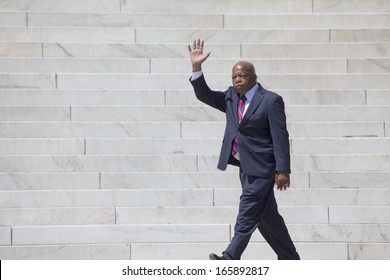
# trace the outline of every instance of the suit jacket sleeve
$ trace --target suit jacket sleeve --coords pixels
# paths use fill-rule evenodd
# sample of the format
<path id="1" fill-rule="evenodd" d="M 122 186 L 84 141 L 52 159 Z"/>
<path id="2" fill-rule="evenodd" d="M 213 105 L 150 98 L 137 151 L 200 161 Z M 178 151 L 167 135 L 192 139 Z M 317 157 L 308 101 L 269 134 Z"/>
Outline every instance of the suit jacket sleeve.
<path id="1" fill-rule="evenodd" d="M 274 148 L 274 153 L 276 164 L 276 171 L 291 172 L 290 165 L 290 155 L 289 136 L 286 125 L 286 121 L 285 108 L 284 103 L 282 97 L 278 96 L 274 102 L 271 105 L 269 109 L 269 122 L 272 140 Z"/>
<path id="2" fill-rule="evenodd" d="M 193 81 L 190 80 L 191 83 L 194 89 L 195 94 L 198 100 L 223 112 L 226 112 L 226 108 L 225 93 L 220 91 L 214 91 L 209 88 L 205 80 L 204 75 Z"/>

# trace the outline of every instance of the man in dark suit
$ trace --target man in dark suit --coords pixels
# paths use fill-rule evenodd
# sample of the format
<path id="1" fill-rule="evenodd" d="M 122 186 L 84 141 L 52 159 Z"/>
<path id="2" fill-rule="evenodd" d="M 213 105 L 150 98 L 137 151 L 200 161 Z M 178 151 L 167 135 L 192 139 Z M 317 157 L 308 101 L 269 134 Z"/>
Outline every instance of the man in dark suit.
<path id="1" fill-rule="evenodd" d="M 250 62 L 241 61 L 234 65 L 232 72 L 232 86 L 225 91 L 214 91 L 209 88 L 205 80 L 201 67 L 203 62 L 209 57 L 210 53 L 203 54 L 204 41 L 194 40 L 192 47 L 188 46 L 192 67 L 193 74 L 190 80 L 197 98 L 206 104 L 226 113 L 226 126 L 218 166 L 220 170 L 225 170 L 228 164 L 239 166 L 239 173 L 242 189 L 238 214 L 234 230 L 234 236 L 230 244 L 220 257 L 213 253 L 208 256 L 213 260 L 231 259 L 236 260 L 240 259 L 253 233 L 257 228 L 280 259 L 300 259 L 300 258 L 291 239 L 284 221 L 278 211 L 273 188 L 276 183 L 277 190 L 286 190 L 290 183 L 290 164 L 289 137 L 286 127 L 286 119 L 283 99 L 278 95 L 265 89 L 258 83 L 254 67 Z"/>

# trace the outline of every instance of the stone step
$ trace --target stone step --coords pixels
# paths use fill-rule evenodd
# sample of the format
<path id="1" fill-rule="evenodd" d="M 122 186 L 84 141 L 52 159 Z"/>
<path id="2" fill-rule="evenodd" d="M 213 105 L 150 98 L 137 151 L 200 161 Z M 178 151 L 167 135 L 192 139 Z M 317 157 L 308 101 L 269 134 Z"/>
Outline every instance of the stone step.
<path id="1" fill-rule="evenodd" d="M 5 173 L 66 172 L 173 172 L 199 172 L 217 171 L 218 155 L 181 155 L 177 154 L 145 155 L 137 155 L 87 155 L 63 156 L 57 155 L 47 156 L 43 155 L 17 156 L 0 156 L 0 169 Z M 388 171 L 390 166 L 389 155 L 383 154 L 376 155 L 354 154 L 330 155 L 324 154 L 310 155 L 300 154 L 302 155 L 292 154 L 292 168 L 293 172 L 301 171 Z M 229 166 L 227 170 L 230 171 L 236 170 L 236 167 Z"/>
<path id="2" fill-rule="evenodd" d="M 137 189 L 115 189 L 111 190 L 107 189 L 99 189 L 98 183 L 93 190 L 76 190 L 76 185 L 74 189 L 64 190 L 41 190 L 37 189 L 22 191 L 1 191 L 2 195 L 0 199 L 2 201 L 3 209 L 30 208 L 52 208 L 56 207 L 61 208 L 92 208 L 139 207 L 152 206 L 156 207 L 177 206 L 213 206 L 213 190 L 205 188 L 199 189 L 184 188 L 168 189 L 144 189 L 141 187 Z M 67 175 L 56 175 L 65 179 Z M 25 174 L 21 174 L 20 178 L 26 178 Z M 32 176 L 39 177 L 35 174 L 26 174 Z"/>
<path id="3" fill-rule="evenodd" d="M 182 121 L 203 122 L 217 121 L 221 122 L 225 120 L 225 115 L 221 112 L 204 104 L 199 106 L 0 106 L 0 115 L 3 122 L 26 121 L 39 121 L 43 122 L 54 121 L 97 122 L 178 122 Z M 292 123 L 299 122 L 346 122 L 350 121 L 365 122 L 371 121 L 378 122 L 385 122 L 390 119 L 390 105 L 352 105 L 348 106 L 338 105 L 287 105 L 285 110 L 288 121 Z"/>
<path id="4" fill-rule="evenodd" d="M 42 42 L 61 43 L 65 42 L 70 43 L 135 43 L 158 43 L 171 44 L 176 43 L 187 44 L 191 42 L 196 38 L 206 38 L 208 43 L 233 43 L 237 44 L 262 43 L 292 43 L 296 44 L 305 43 L 335 43 L 390 42 L 390 37 L 388 28 L 344 29 L 255 29 L 251 30 L 247 29 L 223 28 L 203 28 L 199 29 L 189 28 L 182 28 L 178 29 L 168 28 L 153 28 L 105 27 L 32 27 L 27 28 L 23 27 L 0 27 L 0 42 Z"/>
<path id="5" fill-rule="evenodd" d="M 334 137 L 381 137 L 390 135 L 388 129 L 385 130 L 385 122 L 362 122 L 358 121 L 340 122 L 303 122 L 295 121 L 290 123 L 288 119 L 287 126 L 290 137 L 294 138 L 301 137 L 299 138 Z M 181 134 L 183 138 L 194 138 L 198 137 L 215 138 L 221 137 L 224 134 L 225 122 L 183 122 L 181 127 L 182 131 Z M 0 122 L 0 127 L 4 127 L 4 130 L 10 132 L 10 128 L 3 126 Z"/>
<path id="6" fill-rule="evenodd" d="M 190 3 L 182 3 L 172 0 L 161 2 L 157 0 L 146 0 L 148 1 L 137 2 L 127 1 L 122 4 L 121 10 L 124 12 L 150 12 L 159 13 L 163 12 L 178 13 L 216 13 L 245 13 L 249 14 L 254 13 L 309 13 L 315 12 L 322 13 L 336 12 L 343 13 L 371 13 L 387 11 L 389 7 L 389 3 L 378 0 L 369 1 L 369 3 L 357 0 L 344 0 L 340 1 L 332 0 L 316 0 L 312 1 L 308 0 L 300 0 L 291 2 L 278 0 L 274 1 L 268 0 L 259 2 L 254 0 L 247 1 L 245 6 L 230 0 L 223 0 L 218 2 L 210 3 L 206 0 L 197 0 Z"/>
<path id="7" fill-rule="evenodd" d="M 134 58 L 130 59 L 124 58 L 119 59 L 113 58 L 108 59 L 54 58 L 0 58 L 0 72 L 3 73 L 137 73 L 141 74 L 145 73 L 158 74 L 179 74 L 188 72 L 190 64 L 188 58 L 164 59 L 148 59 Z M 386 73 L 390 72 L 390 59 L 381 58 L 383 59 L 252 59 L 251 61 L 257 70 L 257 74 L 278 74 L 282 73 L 289 74 L 318 73 L 333 74 L 356 73 Z M 204 67 L 204 71 L 209 74 L 230 74 L 232 66 L 238 61 L 235 59 L 209 59 Z"/>
<path id="8" fill-rule="evenodd" d="M 221 143 L 221 137 L 217 138 L 144 138 L 132 139 L 126 138 L 118 139 L 96 139 L 92 138 L 84 139 L 66 139 L 58 138 L 54 139 L 44 138 L 17 138 L 19 139 L 10 138 L 0 139 L 0 155 L 98 155 L 131 154 L 214 154 L 220 149 Z M 357 154 L 390 154 L 390 138 L 316 138 L 312 139 L 294 138 L 291 141 L 291 154 Z"/>
<path id="9" fill-rule="evenodd" d="M 222 138 L 224 131 L 225 125 L 224 121 L 188 121 L 166 122 L 157 121 L 155 122 L 111 122 L 104 121 L 100 122 L 81 122 L 57 121 L 53 122 L 49 121 L 30 122 L 26 121 L 18 121 L 0 122 L 0 137 L 5 138 L 155 138 Z M 315 122 L 288 122 L 287 124 L 290 137 L 295 138 L 347 137 L 386 137 L 390 136 L 389 122 L 383 121 L 374 121 L 368 122 L 364 121 L 328 122 L 326 120 Z"/>
<path id="10" fill-rule="evenodd" d="M 162 225 L 154 225 L 103 225 L 47 226 L 18 226 L 2 228 L 5 234 L 8 230 L 8 238 L 3 240 L 2 245 L 11 245 L 11 240 L 13 246 L 28 245 L 49 245 L 72 244 L 120 244 L 132 242 L 133 243 L 164 243 L 168 242 L 191 243 L 195 242 L 204 243 L 221 242 L 228 243 L 233 230 L 230 224 L 224 224 L 206 225 L 202 224 L 184 225 L 180 224 Z M 390 229 L 388 224 L 287 224 L 291 237 L 297 242 L 327 242 L 332 243 L 336 242 L 347 243 L 383 243 L 387 242 L 387 233 Z M 260 234 L 253 234 L 251 241 L 264 241 Z M 10 233 L 12 229 L 12 239 Z"/>
<path id="11" fill-rule="evenodd" d="M 243 28 L 251 29 L 256 28 L 264 29 L 268 28 L 272 29 L 277 28 L 338 28 L 342 26 L 345 28 L 385 28 L 390 27 L 389 18 L 386 13 L 342 14 L 320 14 L 304 13 L 294 14 L 290 13 L 276 14 L 225 14 L 218 12 L 213 14 L 209 13 L 202 13 L 198 14 L 194 13 L 185 14 L 181 13 L 110 13 L 50 13 L 28 12 L 28 27 L 122 27 L 145 28 Z M 26 27 L 25 13 L 15 14 L 20 17 L 19 24 Z"/>
<path id="12" fill-rule="evenodd" d="M 291 153 L 294 154 L 357 154 L 355 153 L 364 154 L 390 154 L 390 138 L 386 137 L 386 138 L 337 138 L 309 139 L 295 138 L 291 140 Z"/>
<path id="13" fill-rule="evenodd" d="M 0 209 L 0 226 L 3 227 L 15 226 L 19 225 L 24 226 L 53 225 L 92 225 L 115 224 L 116 214 L 116 209 L 113 207 L 97 207 L 93 208 L 89 207 L 75 208 L 58 207 L 54 208 L 34 208 Z"/>
<path id="14" fill-rule="evenodd" d="M 21 89 L 0 89 L 0 103 L 3 105 L 66 105 L 70 106 L 75 105 L 200 105 L 202 104 L 196 97 L 193 90 L 77 90 Z M 363 90 L 279 90 L 278 92 L 283 98 L 286 105 L 386 105 L 390 105 L 390 99 L 388 98 L 389 90 L 371 90 L 367 91 Z"/>
<path id="15" fill-rule="evenodd" d="M 292 155 L 291 160 L 291 168 L 293 172 L 300 171 L 354 171 L 388 171 L 390 167 L 390 160 L 389 162 L 390 155 L 383 154 L 377 155 L 366 155 L 354 154 L 350 155 L 346 154 L 336 155 L 330 155 L 325 154 L 321 155 Z M 206 171 L 217 171 L 217 165 L 219 156 L 215 155 L 198 155 L 198 162 L 197 171 L 205 172 Z M 234 170 L 234 168 L 228 167 L 228 170 Z"/>
<path id="16" fill-rule="evenodd" d="M 149 187 L 143 188 L 142 184 L 138 185 L 136 189 L 125 189 L 126 185 L 115 189 L 104 189 L 108 186 L 104 184 L 100 190 L 97 183 L 93 189 L 84 189 L 75 187 L 56 191 L 53 184 L 51 189 L 43 187 L 26 190 L 7 190 L 1 190 L 1 200 L 3 209 L 16 208 L 38 208 L 71 207 L 79 208 L 84 207 L 92 208 L 101 207 L 159 207 L 184 206 L 188 207 L 195 206 L 217 206 L 215 207 L 237 206 L 241 192 L 237 172 L 233 176 L 215 174 L 216 177 L 233 178 L 233 182 L 225 186 L 209 184 L 203 184 L 199 186 L 184 183 L 179 186 L 166 184 L 164 180 L 166 176 L 159 176 L 163 181 L 159 189 Z M 284 207 L 322 206 L 361 207 L 381 207 L 389 205 L 390 197 L 390 191 L 388 185 L 370 184 L 363 186 L 357 185 L 353 187 L 353 181 L 342 189 L 330 182 L 324 187 L 320 188 L 311 182 L 310 188 L 296 185 L 298 175 L 295 171 L 291 176 L 291 188 L 285 192 L 274 191 L 279 206 Z M 367 173 L 372 177 L 379 175 L 382 180 L 388 179 L 389 174 L 384 172 L 360 173 L 354 173 L 358 176 L 343 177 L 356 181 Z M 8 175 L 0 174 L 2 179 L 7 176 L 24 179 L 30 177 L 40 178 L 38 174 L 14 174 Z M 65 175 L 49 174 L 53 177 L 66 178 Z M 139 177 L 137 173 L 132 176 L 128 175 L 128 179 Z M 154 174 L 151 173 L 152 180 L 156 180 Z M 5 186 L 11 187 L 11 183 Z M 331 178 L 333 174 L 328 173 Z"/>
<path id="17" fill-rule="evenodd" d="M 14 26 L 26 27 L 27 25 L 27 18 L 26 13 L 18 12 L 0 12 L 0 26 L 4 27 L 7 26 Z M 1 1 L 0 4 L 1 6 Z"/>
<path id="18" fill-rule="evenodd" d="M 197 155 L 118 155 L 96 156 L 56 156 L 0 156 L 0 165 L 2 172 L 19 172 L 23 173 L 28 172 L 102 172 L 146 172 L 151 171 L 164 172 L 177 171 L 175 172 L 186 171 L 197 171 Z"/>
<path id="19" fill-rule="evenodd" d="M 208 254 L 212 252 L 221 253 L 228 245 L 227 241 L 226 243 L 142 243 L 120 244 L 99 244 L 77 245 L 50 245 L 18 246 L 0 246 L 0 258 L 10 260 L 14 259 L 35 260 L 68 260 L 72 259 L 107 260 L 177 260 L 204 260 L 208 259 Z M 300 242 L 296 242 L 295 245 L 302 259 L 307 260 L 346 260 L 350 259 L 371 260 L 387 260 L 387 256 L 389 255 L 390 247 L 388 243 L 370 243 L 366 244 L 360 243 Z M 250 242 L 242 257 L 243 260 L 269 260 L 276 259 L 276 255 L 266 242 Z"/>
<path id="20" fill-rule="evenodd" d="M 188 50 L 185 45 L 192 43 L 190 41 L 185 44 L 166 44 L 160 43 L 156 44 L 148 43 L 150 44 L 134 43 L 129 44 L 123 43 L 54 43 L 0 42 L 0 56 L 4 57 L 53 57 L 90 58 L 188 58 Z M 338 58 L 390 58 L 390 44 L 385 42 L 345 43 L 315 43 L 311 44 L 299 42 L 294 44 L 260 44 L 228 43 L 224 44 L 212 43 L 207 42 L 205 47 L 212 52 L 211 58 L 242 58 L 247 59 L 263 58 L 268 59 L 272 58 L 276 59 L 287 58 L 327 58 L 331 59 Z"/>
<path id="21" fill-rule="evenodd" d="M 190 75 L 189 74 L 81 74 L 57 73 L 57 89 L 138 89 L 142 90 L 159 89 L 183 89 L 190 90 L 191 86 L 188 80 Z M 259 81 L 266 88 L 275 90 L 288 89 L 311 89 L 316 90 L 339 89 L 358 89 L 371 90 L 386 89 L 390 87 L 389 73 L 369 74 L 355 74 L 272 74 L 259 76 Z M 214 89 L 226 89 L 231 83 L 231 75 L 217 74 L 207 74 L 206 78 L 210 87 Z M 17 81 L 22 80 L 28 75 L 40 75 L 38 74 L 0 74 L 0 81 L 4 79 L 3 88 L 22 88 L 30 85 L 18 84 Z M 53 88 L 54 80 L 49 85 L 43 84 L 35 85 L 41 88 Z M 12 81 L 8 82 L 5 78 L 9 78 Z M 55 75 L 51 75 L 50 78 L 53 79 Z"/>
<path id="22" fill-rule="evenodd" d="M 222 224 L 227 223 L 234 224 L 238 211 L 238 206 L 219 206 L 173 207 L 169 206 L 159 207 L 85 207 L 79 208 L 73 207 L 39 208 L 23 208 L 1 209 L 0 214 L 1 220 L 0 227 L 21 226 L 68 225 L 134 225 L 153 224 L 157 225 L 172 224 Z M 363 207 L 359 206 L 299 206 L 285 207 L 281 206 L 279 211 L 287 223 L 294 224 L 369 224 L 378 223 L 385 224 L 389 223 L 389 216 L 381 214 L 389 211 L 388 206 Z"/>
<path id="23" fill-rule="evenodd" d="M 225 224 L 209 225 L 151 225 L 114 225 L 56 226 L 16 226 L 12 227 L 12 245 L 40 245 L 45 244 L 49 245 L 70 244 L 89 244 L 93 243 L 104 244 L 113 244 L 135 242 L 181 242 L 218 242 L 222 241 L 227 242 L 230 237 L 230 226 Z"/>
<path id="24" fill-rule="evenodd" d="M 56 1 L 38 0 L 21 0 L 16 2 L 12 1 L 2 0 L 0 3 L 0 11 L 35 11 L 40 12 L 44 11 L 51 12 L 86 12 L 90 13 L 99 12 L 115 13 L 119 13 L 121 9 L 120 8 L 121 5 L 119 1 L 93 0 L 83 0 L 82 2 L 75 0 L 60 0 Z"/>

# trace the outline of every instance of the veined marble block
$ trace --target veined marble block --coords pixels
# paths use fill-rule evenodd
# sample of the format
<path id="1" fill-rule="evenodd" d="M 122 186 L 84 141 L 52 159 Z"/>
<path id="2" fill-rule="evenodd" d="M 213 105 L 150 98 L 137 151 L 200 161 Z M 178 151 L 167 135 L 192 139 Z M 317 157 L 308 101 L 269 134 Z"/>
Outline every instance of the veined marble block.
<path id="1" fill-rule="evenodd" d="M 208 189 L 231 188 L 237 189 L 241 188 L 238 172 L 223 172 L 219 171 L 215 172 L 173 172 L 133 172 L 129 173 L 123 172 L 113 172 L 115 173 L 107 172 L 101 173 L 101 189 L 129 189 L 133 188 L 148 189 L 165 189 L 169 190 L 192 189 L 199 189 L 203 190 Z M 128 183 L 132 181 L 132 185 Z"/>
<path id="2" fill-rule="evenodd" d="M 40 43 L 30 43 L 8 42 L 0 42 L 0 57 L 42 57 L 42 44 Z"/>
<path id="3" fill-rule="evenodd" d="M 370 122 L 362 121 L 348 121 L 344 122 L 340 121 L 334 122 L 325 122 L 327 121 L 319 122 L 315 121 L 311 122 L 299 122 L 295 121 L 287 123 L 287 127 L 291 137 L 313 138 L 318 137 L 384 137 L 384 121 L 368 121 Z"/>
<path id="4" fill-rule="evenodd" d="M 162 138 L 181 137 L 181 131 L 180 122 L 109 122 L 105 121 L 99 122 L 46 122 L 44 121 L 28 123 L 30 122 L 13 122 L 0 122 L 0 137 L 9 138 L 21 137 L 30 138 L 146 138 L 153 137 Z"/>
<path id="5" fill-rule="evenodd" d="M 390 58 L 390 44 L 386 42 L 378 42 L 374 41 L 372 42 L 366 42 L 362 43 L 358 42 L 348 43 L 338 43 L 334 42 L 330 43 L 314 43 L 310 44 L 306 43 L 292 44 L 242 44 L 242 58 L 249 60 L 253 58 L 315 58 L 328 58 L 332 59 L 339 58 L 386 58 Z"/>
<path id="6" fill-rule="evenodd" d="M 213 189 L 192 189 L 184 186 L 180 189 L 143 189 L 141 186 L 134 189 L 122 189 L 104 190 L 106 189 L 85 190 L 76 188 L 67 190 L 33 190 L 1 191 L 0 201 L 3 209 L 32 208 L 47 208 L 62 207 L 66 208 L 73 207 L 80 208 L 84 207 L 91 208 L 104 207 L 102 208 L 125 207 L 144 207 L 151 206 L 155 207 L 164 206 L 213 206 Z"/>
<path id="7" fill-rule="evenodd" d="M 34 209 L 30 208 L 18 209 L 0 209 L 0 216 L 1 219 L 0 226 L 4 227 L 20 225 L 21 226 L 55 225 L 84 225 L 115 224 L 116 215 L 116 211 L 114 207 L 108 208 L 101 208 L 103 207 L 95 208 L 88 207 L 78 208 L 65 208 L 63 207 L 59 208 L 44 208 Z"/>
<path id="8" fill-rule="evenodd" d="M 127 13 L 29 13 L 29 26 L 47 27 L 51 26 L 60 27 L 106 27 L 159 28 L 223 28 L 224 20 L 224 16 L 221 14 L 183 14 L 161 13 L 152 13 L 148 12 L 144 14 L 136 13 L 125 14 Z"/>
<path id="9" fill-rule="evenodd" d="M 390 71 L 390 60 L 388 59 L 349 59 L 348 62 L 348 72 L 351 73 L 389 73 Z"/>
<path id="10" fill-rule="evenodd" d="M 70 121 L 70 106 L 0 106 L 0 119 L 3 121 Z"/>
<path id="11" fill-rule="evenodd" d="M 144 121 L 149 122 L 154 121 L 158 122 L 159 121 L 204 121 L 223 120 L 225 117 L 223 113 L 205 105 L 203 106 L 146 106 L 72 106 L 72 121 L 81 122 L 119 122 L 117 121 L 126 122 L 137 122 Z"/>
<path id="12" fill-rule="evenodd" d="M 67 106 L 76 105 L 164 105 L 166 102 L 165 92 L 162 90 L 63 90 L 41 89 L 0 89 L 0 104 L 5 105 L 69 105 Z"/>
<path id="13" fill-rule="evenodd" d="M 95 0 L 84 0 L 81 2 L 77 0 L 58 0 L 54 1 L 42 0 L 20 0 L 18 1 L 0 0 L 0 11 L 36 11 L 59 12 L 120 12 L 120 3 L 117 1 Z"/>
<path id="14" fill-rule="evenodd" d="M 23 27 L 27 26 L 27 20 L 26 13 L 18 12 L 0 12 L 0 26 L 23 26 Z M 0 4 L 1 6 L 1 2 L 0 0 Z"/>
<path id="15" fill-rule="evenodd" d="M 389 212 L 389 206 L 364 206 L 366 207 L 358 206 L 330 206 L 329 209 L 329 222 L 332 224 L 353 224 L 351 223 L 360 224 L 389 224 L 390 216 L 383 214 Z"/>
<path id="16" fill-rule="evenodd" d="M 347 60 L 343 59 L 328 59 L 324 60 L 320 59 L 251 59 L 250 61 L 256 69 L 257 75 L 268 74 L 295 73 L 299 74 L 308 73 L 348 73 L 347 64 Z M 175 58 L 177 59 L 151 59 L 151 73 L 163 74 L 166 73 L 184 73 L 189 70 L 189 62 L 187 58 L 185 59 Z M 210 59 L 201 67 L 206 74 L 230 74 L 233 66 L 237 61 L 237 59 Z"/>
<path id="17" fill-rule="evenodd" d="M 54 43 L 59 42 L 93 42 L 100 43 L 105 42 L 134 43 L 135 41 L 134 28 L 101 28 L 63 27 L 30 27 L 26 28 L 20 27 L 0 27 L 0 42 L 8 42 L 12 41 L 19 42 L 50 42 Z"/>
<path id="18" fill-rule="evenodd" d="M 49 43 L 43 42 L 43 57 L 67 57 L 90 58 L 188 58 L 188 50 L 187 45 L 193 43 L 190 41 L 185 44 L 164 44 L 160 43 L 156 44 L 141 44 L 137 42 L 128 44 L 124 43 Z M 240 44 L 211 44 L 207 43 L 207 48 L 209 48 L 213 51 L 212 58 L 220 58 L 233 57 L 240 58 L 240 53 L 241 51 Z"/>
<path id="19" fill-rule="evenodd" d="M 291 90 L 285 89 L 277 92 L 283 99 L 286 105 L 362 105 L 366 105 L 366 92 L 362 90 Z M 166 90 L 166 105 L 200 105 L 202 104 L 196 97 L 193 90 Z M 0 92 L 0 99 L 1 97 L 1 90 Z"/>
<path id="20" fill-rule="evenodd" d="M 349 258 L 353 260 L 389 260 L 390 256 L 390 245 L 387 241 L 383 243 L 355 243 L 349 244 L 348 249 L 349 247 L 348 254 Z"/>
<path id="21" fill-rule="evenodd" d="M 390 100 L 389 98 L 390 94 L 390 90 L 385 89 L 383 90 L 368 90 L 367 93 L 367 104 L 370 105 L 385 105 L 390 104 Z"/>
<path id="22" fill-rule="evenodd" d="M 390 180 L 390 173 L 386 170 L 380 171 L 375 170 L 368 172 L 363 171 L 355 172 L 312 172 L 310 176 L 310 186 L 313 188 L 359 188 L 361 192 L 365 189 L 371 190 L 372 189 L 386 189 L 390 188 L 390 184 L 388 183 Z M 390 202 L 390 201 L 386 200 L 387 196 L 384 193 L 383 197 L 375 197 L 375 201 L 385 201 Z"/>
<path id="23" fill-rule="evenodd" d="M 390 138 L 375 138 L 337 138 L 315 139 L 304 139 L 302 138 L 292 139 L 291 152 L 294 154 L 357 154 L 355 153 L 364 154 L 390 154 Z"/>
<path id="24" fill-rule="evenodd" d="M 133 207 L 131 208 L 117 207 L 117 218 L 116 220 L 118 224 L 176 224 L 216 224 L 227 223 L 234 224 L 238 213 L 238 203 L 237 206 L 223 206 L 181 207 L 151 207 L 145 208 Z M 308 224 L 315 224 L 328 223 L 328 207 L 324 206 L 309 206 L 299 207 L 295 206 L 293 207 L 280 207 L 279 210 L 287 223 Z"/>
<path id="25" fill-rule="evenodd" d="M 372 13 L 383 12 L 388 11 L 390 7 L 390 3 L 386 1 L 378 0 L 365 1 L 355 0 L 313 0 L 313 11 L 317 13 Z"/>
<path id="26" fill-rule="evenodd" d="M 390 42 L 390 33 L 388 29 L 332 29 L 331 31 L 330 40 L 332 43 L 335 42 Z"/>
<path id="27" fill-rule="evenodd" d="M 51 89 L 56 88 L 55 74 L 34 74 L 4 73 L 0 73 L 0 87 L 3 89 L 23 88 L 30 89 Z"/>
<path id="28" fill-rule="evenodd" d="M 39 190 L 76 189 L 80 190 L 85 189 L 98 189 L 100 184 L 99 179 L 99 173 L 95 172 L 83 172 L 77 173 L 67 172 L 65 173 L 0 173 L 0 190 L 13 190 L 17 191 L 28 190 L 34 190 L 34 192 Z M 10 193 L 5 191 L 4 197 L 9 198 Z M 22 206 L 21 201 L 20 201 L 12 207 Z M 28 205 L 27 207 L 35 207 L 38 205 Z M 3 207 L 6 207 L 6 202 L 3 202 Z M 26 196 L 30 197 L 31 193 Z M 50 195 L 50 192 L 46 193 Z"/>
<path id="29" fill-rule="evenodd" d="M 147 139 L 141 138 L 139 139 L 86 139 L 85 148 L 86 146 L 86 154 L 89 155 L 116 154 L 214 154 L 219 152 L 222 140 L 221 138 L 212 139 L 208 138 L 191 139 L 173 138 L 149 138 Z M 2 151 L 0 147 L 0 155 Z M 0 144 L 1 146 L 1 139 Z"/>
<path id="30" fill-rule="evenodd" d="M 155 171 L 159 172 L 168 171 L 195 171 L 197 167 L 197 155 L 116 155 L 94 156 L 54 156 L 0 156 L 0 169 L 3 172 L 79 172 L 94 172 L 98 171 L 105 172 L 136 172 Z"/>
<path id="31" fill-rule="evenodd" d="M 145 12 L 156 13 L 234 13 L 290 13 L 297 12 L 299 13 L 312 12 L 312 2 L 309 0 L 298 0 L 290 2 L 291 1 L 277 0 L 266 0 L 260 1 L 252 0 L 248 0 L 245 5 L 236 1 L 226 0 L 221 0 L 217 2 L 212 2 L 205 0 L 196 0 L 188 3 L 183 1 L 170 0 L 162 2 L 157 0 L 146 0 L 137 2 L 126 0 L 122 0 L 122 12 L 141 13 Z"/>
<path id="32" fill-rule="evenodd" d="M 224 24 L 225 28 L 248 28 L 246 29 L 258 28 L 263 29 L 268 28 L 272 29 L 283 28 L 306 28 L 310 29 L 315 28 L 351 28 L 386 28 L 390 27 L 389 16 L 383 8 L 383 14 L 371 14 L 367 13 L 361 14 L 320 14 L 316 13 L 296 14 L 226 14 L 224 17 Z"/>
<path id="33" fill-rule="evenodd" d="M 49 155 L 53 154 L 58 155 L 81 155 L 85 153 L 85 148 L 84 139 L 30 139 L 26 138 L 10 139 L 12 138 L 4 139 L 0 139 L 0 155 Z"/>
<path id="34" fill-rule="evenodd" d="M 36 245 L 45 244 L 49 245 L 64 244 L 109 244 L 143 242 L 202 242 L 229 241 L 230 236 L 229 231 L 229 225 L 102 225 L 100 226 L 43 226 L 27 227 L 17 226 L 13 227 L 13 234 L 12 239 L 14 245 Z"/>
<path id="35" fill-rule="evenodd" d="M 197 38 L 204 38 L 205 42 L 210 43 L 294 43 L 322 43 L 329 42 L 329 35 L 330 31 L 327 29 L 257 29 L 250 30 L 246 29 L 220 29 L 216 28 L 212 29 L 207 29 L 203 28 L 199 29 L 150 29 L 138 28 L 136 34 L 136 42 L 143 43 L 180 43 L 187 44 Z M 337 42 L 340 35 L 334 35 L 333 41 Z M 370 30 L 375 34 L 375 31 Z M 380 36 L 380 33 L 375 36 Z"/>
<path id="36" fill-rule="evenodd" d="M 4 246 L 0 247 L 0 258 L 4 260 L 126 260 L 130 259 L 130 244 L 106 244 L 96 245 L 93 244 L 89 245 L 51 245 L 19 246 Z"/>
<path id="37" fill-rule="evenodd" d="M 382 242 L 387 243 L 388 241 L 389 224 L 314 224 L 310 225 L 300 224 L 286 224 L 291 237 L 295 242 L 313 242 L 320 243 L 324 242 L 329 243 L 333 243 L 337 242 L 344 243 L 378 243 Z M 265 241 L 258 231 L 252 237 L 251 241 Z"/>
<path id="38" fill-rule="evenodd" d="M 150 64 L 149 59 L 80 59 L 70 58 L 72 59 L 62 58 L 58 59 L 54 58 L 0 58 L 0 72 L 5 73 L 16 73 L 20 72 L 27 73 L 150 73 Z"/>

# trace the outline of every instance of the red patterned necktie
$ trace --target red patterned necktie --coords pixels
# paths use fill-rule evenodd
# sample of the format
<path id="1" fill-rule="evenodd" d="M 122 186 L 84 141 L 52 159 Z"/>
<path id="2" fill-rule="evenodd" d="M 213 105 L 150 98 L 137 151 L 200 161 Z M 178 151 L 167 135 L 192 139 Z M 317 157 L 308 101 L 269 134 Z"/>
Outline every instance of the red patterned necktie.
<path id="1" fill-rule="evenodd" d="M 239 103 L 237 111 L 238 115 L 238 118 L 239 124 L 242 120 L 245 108 L 245 103 L 246 99 L 245 95 L 240 95 Z M 238 144 L 237 137 L 234 139 L 232 151 L 232 155 L 235 156 L 238 152 Z"/>

